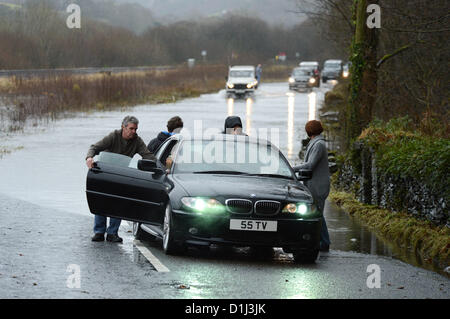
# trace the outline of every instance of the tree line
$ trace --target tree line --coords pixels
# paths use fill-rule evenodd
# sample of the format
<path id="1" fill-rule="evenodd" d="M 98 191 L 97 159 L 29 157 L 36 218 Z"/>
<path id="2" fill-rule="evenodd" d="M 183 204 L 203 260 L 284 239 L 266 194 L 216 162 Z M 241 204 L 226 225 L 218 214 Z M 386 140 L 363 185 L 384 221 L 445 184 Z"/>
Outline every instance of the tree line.
<path id="1" fill-rule="evenodd" d="M 12 9 L 0 6 L 0 69 L 84 67 L 136 66 L 178 64 L 183 63 L 190 57 L 204 62 L 200 52 L 207 51 L 206 62 L 223 64 L 242 63 L 263 63 L 274 58 L 280 52 L 285 52 L 293 62 L 297 54 L 299 60 L 317 60 L 322 61 L 329 58 L 337 58 L 334 47 L 322 37 L 320 25 L 310 19 L 289 29 L 271 26 L 261 19 L 245 16 L 230 15 L 225 17 L 207 19 L 200 21 L 184 21 L 164 26 L 152 26 L 139 34 L 121 27 L 113 26 L 85 17 L 90 15 L 84 13 L 81 29 L 70 29 L 66 27 L 66 15 L 54 7 L 51 1 L 28 1 L 21 9 Z"/>

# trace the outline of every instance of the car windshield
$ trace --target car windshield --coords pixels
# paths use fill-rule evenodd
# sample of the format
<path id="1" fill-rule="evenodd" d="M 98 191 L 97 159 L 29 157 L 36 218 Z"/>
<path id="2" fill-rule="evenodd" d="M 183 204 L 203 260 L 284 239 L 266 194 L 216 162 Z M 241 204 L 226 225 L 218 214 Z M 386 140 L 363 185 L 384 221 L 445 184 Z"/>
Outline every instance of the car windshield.
<path id="1" fill-rule="evenodd" d="M 260 144 L 255 142 L 232 140 L 214 140 L 210 141 L 192 140 L 183 142 L 178 153 L 175 158 L 174 174 L 181 173 L 211 173 L 241 175 L 262 175 L 294 179 L 289 164 L 279 151 L 271 146 L 264 143 Z"/>
<path id="2" fill-rule="evenodd" d="M 338 63 L 326 63 L 324 67 L 328 69 L 338 69 L 342 66 Z"/>
<path id="3" fill-rule="evenodd" d="M 245 78 L 254 77 L 254 75 L 253 71 L 249 71 L 243 70 L 241 71 L 230 71 L 229 77 L 240 78 Z"/>
<path id="4" fill-rule="evenodd" d="M 296 69 L 294 70 L 293 75 L 296 76 L 307 76 L 311 75 L 312 67 L 310 68 L 308 68 L 304 67 L 306 68 Z"/>

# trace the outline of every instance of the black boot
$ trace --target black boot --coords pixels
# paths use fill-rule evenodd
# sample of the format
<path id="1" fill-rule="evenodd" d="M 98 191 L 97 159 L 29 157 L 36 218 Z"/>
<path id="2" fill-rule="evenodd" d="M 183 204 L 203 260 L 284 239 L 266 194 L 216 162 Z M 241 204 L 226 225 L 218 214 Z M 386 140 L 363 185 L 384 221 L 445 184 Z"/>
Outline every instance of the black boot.
<path id="1" fill-rule="evenodd" d="M 93 237 L 92 238 L 91 237 L 92 241 L 97 242 L 104 241 L 104 234 L 102 233 L 95 233 Z"/>
<path id="2" fill-rule="evenodd" d="M 122 243 L 123 241 L 123 239 L 116 234 L 107 234 L 106 239 L 107 241 L 111 242 Z"/>

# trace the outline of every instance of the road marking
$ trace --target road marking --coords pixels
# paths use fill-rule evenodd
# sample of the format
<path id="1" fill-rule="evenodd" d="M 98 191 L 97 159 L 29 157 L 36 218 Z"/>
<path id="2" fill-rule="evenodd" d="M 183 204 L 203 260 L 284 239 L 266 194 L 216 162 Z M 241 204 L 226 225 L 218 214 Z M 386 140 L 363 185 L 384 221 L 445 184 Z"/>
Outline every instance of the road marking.
<path id="1" fill-rule="evenodd" d="M 159 261 L 159 259 L 154 256 L 148 248 L 143 245 L 141 241 L 137 240 L 134 240 L 134 244 L 142 254 L 154 267 L 158 272 L 170 272 L 170 270 Z"/>

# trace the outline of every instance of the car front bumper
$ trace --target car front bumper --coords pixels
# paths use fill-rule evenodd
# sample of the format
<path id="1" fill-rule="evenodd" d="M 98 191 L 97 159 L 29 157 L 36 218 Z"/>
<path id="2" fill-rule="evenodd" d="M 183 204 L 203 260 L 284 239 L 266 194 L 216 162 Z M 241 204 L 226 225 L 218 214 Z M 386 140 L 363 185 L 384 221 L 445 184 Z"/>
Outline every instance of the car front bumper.
<path id="1" fill-rule="evenodd" d="M 198 214 L 190 213 L 180 210 L 173 210 L 174 234 L 177 241 L 195 245 L 208 245 L 212 244 L 242 246 L 259 246 L 282 247 L 288 250 L 310 250 L 319 249 L 321 222 L 321 218 L 308 219 L 296 218 L 282 218 L 258 216 L 218 215 Z M 261 231 L 237 230 L 230 230 L 230 219 L 266 221 L 277 221 L 277 232 Z"/>
<path id="2" fill-rule="evenodd" d="M 227 88 L 226 91 L 227 93 L 232 94 L 239 94 L 254 93 L 255 91 L 255 89 L 254 88 L 246 89 L 231 89 Z"/>
<path id="3" fill-rule="evenodd" d="M 290 83 L 289 86 L 290 89 L 297 89 L 299 90 L 306 89 L 304 90 L 312 88 L 315 86 L 315 83 L 311 84 L 310 82 L 293 82 L 295 83 Z"/>

